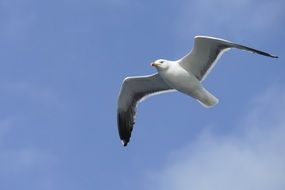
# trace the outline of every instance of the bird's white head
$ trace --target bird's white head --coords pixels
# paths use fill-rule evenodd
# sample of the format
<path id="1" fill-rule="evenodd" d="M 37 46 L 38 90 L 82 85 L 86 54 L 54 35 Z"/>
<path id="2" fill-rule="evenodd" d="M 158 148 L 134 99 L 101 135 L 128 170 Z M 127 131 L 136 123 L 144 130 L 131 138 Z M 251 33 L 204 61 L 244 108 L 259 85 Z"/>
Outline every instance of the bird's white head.
<path id="1" fill-rule="evenodd" d="M 162 59 L 159 59 L 151 63 L 151 66 L 155 67 L 157 70 L 165 70 L 169 68 L 170 64 L 170 62 L 166 60 Z"/>

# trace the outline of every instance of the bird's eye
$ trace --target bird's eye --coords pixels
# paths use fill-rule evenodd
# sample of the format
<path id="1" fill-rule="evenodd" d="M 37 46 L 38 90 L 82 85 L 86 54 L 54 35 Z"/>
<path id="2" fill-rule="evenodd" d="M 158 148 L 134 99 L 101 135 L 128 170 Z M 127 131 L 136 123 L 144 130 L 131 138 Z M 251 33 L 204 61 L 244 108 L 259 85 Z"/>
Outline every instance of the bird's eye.
<path id="1" fill-rule="evenodd" d="M 163 63 L 165 61 L 161 61 L 158 63 Z"/>

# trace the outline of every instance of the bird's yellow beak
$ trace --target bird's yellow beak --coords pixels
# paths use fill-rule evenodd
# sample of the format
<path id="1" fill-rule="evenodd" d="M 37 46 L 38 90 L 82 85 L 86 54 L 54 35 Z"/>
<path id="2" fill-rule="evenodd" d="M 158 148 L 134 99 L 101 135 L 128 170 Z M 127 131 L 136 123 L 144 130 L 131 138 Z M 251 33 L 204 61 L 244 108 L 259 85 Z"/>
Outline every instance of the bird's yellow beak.
<path id="1" fill-rule="evenodd" d="M 157 61 L 153 62 L 152 61 L 151 66 L 156 67 L 157 67 L 162 64 L 159 62 L 155 62 Z"/>

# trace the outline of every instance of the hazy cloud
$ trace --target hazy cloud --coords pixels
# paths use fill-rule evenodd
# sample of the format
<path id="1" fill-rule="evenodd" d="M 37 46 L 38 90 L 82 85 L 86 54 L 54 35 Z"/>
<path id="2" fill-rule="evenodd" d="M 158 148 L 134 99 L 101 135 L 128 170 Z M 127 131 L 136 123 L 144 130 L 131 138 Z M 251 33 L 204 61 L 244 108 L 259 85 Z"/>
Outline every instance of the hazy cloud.
<path id="1" fill-rule="evenodd" d="M 233 1 L 219 0 L 215 1 L 199 0 L 194 1 L 185 1 L 185 5 L 181 9 L 177 18 L 177 25 L 175 28 L 176 33 L 183 38 L 199 34 L 201 33 L 205 35 L 216 35 L 222 37 L 231 37 L 231 39 L 238 40 L 250 37 L 253 35 L 267 35 L 269 31 L 272 31 L 272 27 L 276 27 L 281 26 L 285 16 L 283 9 L 284 5 L 284 1 L 277 0 L 271 1 L 261 1 L 257 3 L 254 1 L 243 0 L 239 1 Z M 226 33 L 230 36 L 225 36 Z"/>
<path id="2" fill-rule="evenodd" d="M 0 165 L 1 173 L 5 172 L 6 170 L 7 174 L 12 173 L 18 173 L 37 168 L 44 168 L 52 164 L 57 160 L 55 156 L 50 153 L 44 151 L 32 149 L 24 148 L 23 149 L 13 150 L 4 151 L 0 152 Z"/>
<path id="3" fill-rule="evenodd" d="M 13 126 L 13 121 L 10 119 L 2 119 L 0 122 L 0 146 L 1 144 L 3 140 L 3 139 L 8 132 L 10 131 Z"/>
<path id="4" fill-rule="evenodd" d="M 16 174 L 29 171 L 36 169 L 44 168 L 53 164 L 57 161 L 57 157 L 53 154 L 47 151 L 38 149 L 36 145 L 32 147 L 28 147 L 24 146 L 19 147 L 7 146 L 7 142 L 10 135 L 9 133 L 14 133 L 17 128 L 16 124 L 17 122 L 17 118 L 9 118 L 0 120 L 0 176 L 4 174 L 7 176 L 11 175 L 11 173 Z"/>
<path id="5" fill-rule="evenodd" d="M 251 110 L 249 110 L 239 124 L 235 126 L 228 126 L 233 128 L 229 134 L 219 134 L 210 129 L 206 129 L 198 138 L 185 147 L 178 151 L 173 152 L 163 168 L 157 171 L 150 172 L 148 175 L 148 187 L 145 189 L 161 189 L 165 190 L 170 189 L 183 190 L 187 189 L 200 190 L 214 190 L 212 189 L 226 190 L 230 189 L 235 190 L 266 190 L 271 189 L 280 190 L 285 188 L 285 182 L 284 178 L 285 174 L 285 140 L 284 136 L 285 132 L 285 88 L 275 87 L 269 89 L 266 93 L 255 99 Z"/>
<path id="6" fill-rule="evenodd" d="M 27 1 L 11 0 L 13 1 L 7 0 L 2 0 L 0 3 L 0 10 L 1 14 L 0 21 L 0 39 L 2 38 L 6 40 L 9 39 L 11 43 L 11 41 L 16 41 L 20 39 L 24 39 L 29 33 L 31 29 L 31 25 L 35 22 L 36 18 L 35 11 L 33 10 L 32 1 L 29 0 Z"/>
<path id="7" fill-rule="evenodd" d="M 0 92 L 2 92 L 2 94 L 6 93 L 12 95 L 20 95 L 26 98 L 31 98 L 35 101 L 39 101 L 44 103 L 47 104 L 51 104 L 51 103 L 59 105 L 60 101 L 58 96 L 56 92 L 52 89 L 44 86 L 35 85 L 35 84 L 23 81 L 17 81 L 13 82 L 6 82 L 0 83 Z"/>

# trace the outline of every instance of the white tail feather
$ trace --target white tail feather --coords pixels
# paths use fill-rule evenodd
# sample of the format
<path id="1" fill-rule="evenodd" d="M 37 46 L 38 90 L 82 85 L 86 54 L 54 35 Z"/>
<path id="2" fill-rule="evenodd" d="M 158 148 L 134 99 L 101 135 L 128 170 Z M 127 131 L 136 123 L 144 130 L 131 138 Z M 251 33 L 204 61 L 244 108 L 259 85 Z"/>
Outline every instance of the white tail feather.
<path id="1" fill-rule="evenodd" d="M 205 107 L 209 108 L 215 106 L 219 102 L 218 98 L 217 98 L 205 89 L 203 89 L 203 93 L 201 94 L 200 95 L 199 99 L 196 100 Z"/>

